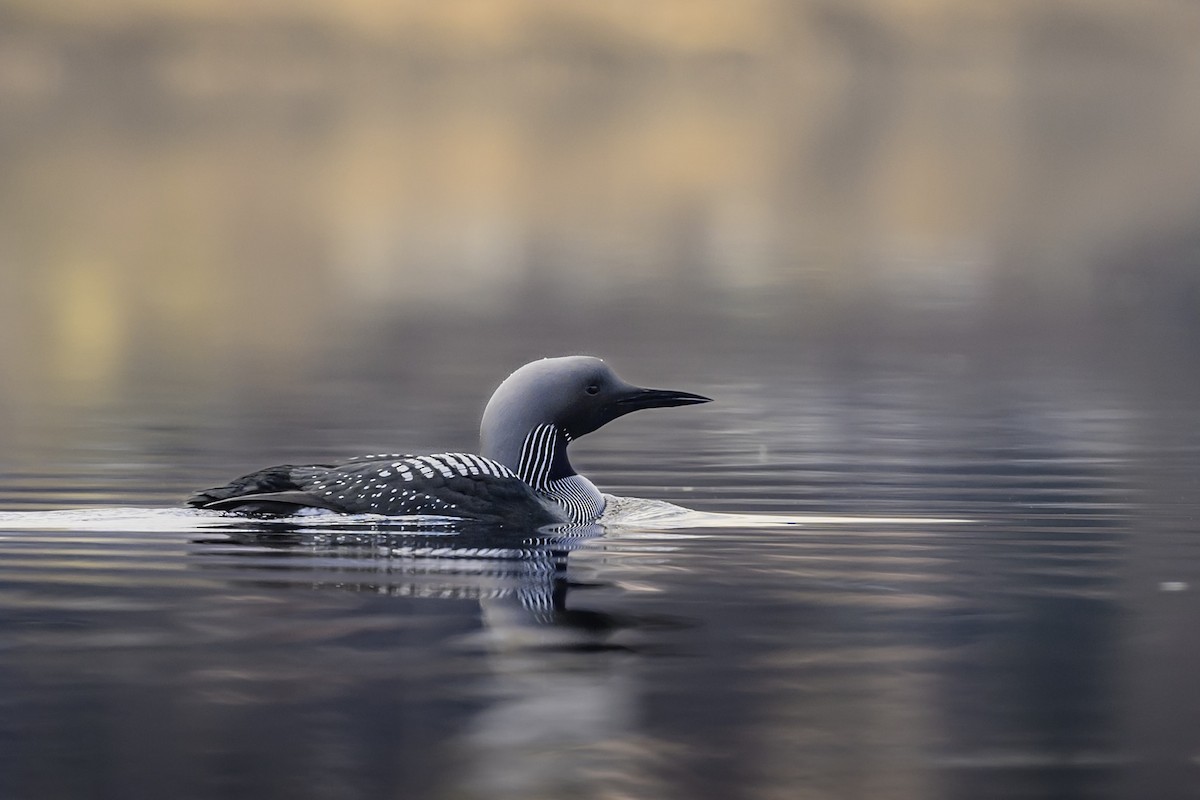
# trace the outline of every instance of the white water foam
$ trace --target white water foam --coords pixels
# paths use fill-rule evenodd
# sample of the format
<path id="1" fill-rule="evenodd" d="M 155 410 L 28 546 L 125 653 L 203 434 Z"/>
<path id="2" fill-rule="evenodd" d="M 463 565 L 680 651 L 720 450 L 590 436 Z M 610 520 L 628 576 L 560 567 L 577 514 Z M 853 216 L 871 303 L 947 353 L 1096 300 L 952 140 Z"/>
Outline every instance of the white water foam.
<path id="1" fill-rule="evenodd" d="M 364 532 L 382 528 L 419 526 L 426 535 L 440 530 L 450 535 L 462 520 L 439 516 L 390 517 L 372 514 L 345 515 L 319 510 L 294 516 L 260 520 L 221 512 L 181 508 L 102 507 L 81 509 L 0 512 L 0 530 L 83 530 L 182 531 L 235 528 L 244 523 L 249 526 L 266 522 L 291 525 L 306 529 L 361 527 Z M 598 524 L 606 528 L 666 530 L 700 528 L 761 528 L 840 525 L 929 525 L 970 522 L 960 518 L 817 515 L 789 515 L 701 512 L 661 501 L 605 495 L 609 505 Z"/>
<path id="2" fill-rule="evenodd" d="M 862 525 L 919 525 L 967 523 L 968 519 L 941 517 L 908 517 L 825 515 L 781 515 L 742 513 L 701 512 L 662 501 L 605 495 L 608 506 L 598 523 L 607 527 L 631 527 L 656 529 L 691 528 L 722 528 L 743 527 L 758 528 L 795 526 Z"/>

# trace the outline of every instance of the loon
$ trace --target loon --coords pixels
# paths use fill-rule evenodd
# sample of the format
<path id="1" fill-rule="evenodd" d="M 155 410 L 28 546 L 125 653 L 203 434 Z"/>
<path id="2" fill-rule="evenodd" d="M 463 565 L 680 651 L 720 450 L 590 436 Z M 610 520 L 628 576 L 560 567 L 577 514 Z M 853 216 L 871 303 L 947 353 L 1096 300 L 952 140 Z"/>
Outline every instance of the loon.
<path id="1" fill-rule="evenodd" d="M 485 407 L 480 429 L 481 454 L 441 453 L 428 455 L 374 454 L 329 464 L 272 466 L 243 476 L 223 486 L 196 492 L 186 502 L 193 507 L 257 516 L 289 516 L 309 507 L 341 513 L 395 516 L 428 515 L 499 524 L 528 525 L 592 523 L 604 513 L 606 500 L 593 483 L 573 469 L 566 454 L 569 443 L 626 414 L 643 409 L 707 403 L 711 398 L 683 391 L 640 388 L 624 382 L 603 360 L 586 355 L 541 359 L 520 367 L 499 385 Z"/>

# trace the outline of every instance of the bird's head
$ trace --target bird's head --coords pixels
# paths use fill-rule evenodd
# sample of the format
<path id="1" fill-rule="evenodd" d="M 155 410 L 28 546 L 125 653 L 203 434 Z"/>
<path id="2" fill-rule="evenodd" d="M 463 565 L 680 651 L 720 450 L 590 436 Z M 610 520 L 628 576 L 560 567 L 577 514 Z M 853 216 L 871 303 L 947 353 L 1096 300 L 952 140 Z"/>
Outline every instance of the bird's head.
<path id="1" fill-rule="evenodd" d="M 482 453 L 486 455 L 509 452 L 515 443 L 518 450 L 528 431 L 539 425 L 552 424 L 572 439 L 588 434 L 617 418 L 636 410 L 696 404 L 710 402 L 710 398 L 684 391 L 641 388 L 625 382 L 601 359 L 587 356 L 570 356 L 544 359 L 527 364 L 514 372 L 496 389 L 485 409 L 481 426 Z"/>

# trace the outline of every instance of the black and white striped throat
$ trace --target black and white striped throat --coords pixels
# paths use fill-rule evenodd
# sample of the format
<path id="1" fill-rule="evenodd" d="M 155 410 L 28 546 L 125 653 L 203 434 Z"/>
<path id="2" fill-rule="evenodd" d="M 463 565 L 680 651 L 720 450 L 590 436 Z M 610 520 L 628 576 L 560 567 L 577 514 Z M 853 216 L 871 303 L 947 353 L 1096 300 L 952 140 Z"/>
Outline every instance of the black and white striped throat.
<path id="1" fill-rule="evenodd" d="M 541 424 L 530 430 L 523 443 L 517 473 L 520 478 L 535 489 L 546 492 L 552 479 L 564 477 L 572 473 L 565 451 L 571 437 L 563 430 L 552 424 Z"/>
<path id="2" fill-rule="evenodd" d="M 523 444 L 517 475 L 538 492 L 561 507 L 571 522 L 581 524 L 591 523 L 604 512 L 605 502 L 599 490 L 586 478 L 574 473 L 566 456 L 566 447 L 572 439 L 569 434 L 553 425 L 543 424 L 531 429 Z"/>

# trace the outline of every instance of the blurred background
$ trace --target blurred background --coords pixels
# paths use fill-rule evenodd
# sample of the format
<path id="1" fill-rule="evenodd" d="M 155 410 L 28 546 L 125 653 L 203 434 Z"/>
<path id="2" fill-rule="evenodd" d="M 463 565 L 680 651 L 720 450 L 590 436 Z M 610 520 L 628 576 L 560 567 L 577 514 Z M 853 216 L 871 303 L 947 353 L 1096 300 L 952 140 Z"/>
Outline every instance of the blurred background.
<path id="1" fill-rule="evenodd" d="M 126 402 L 157 390 L 210 404 L 238 385 L 244 403 L 332 374 L 398 377 L 448 370 L 499 378 L 527 356 L 570 352 L 637 353 L 694 375 L 697 368 L 790 369 L 799 359 L 879 357 L 902 350 L 974 358 L 1112 359 L 1171 375 L 1194 371 L 1200 301 L 1200 10 L 1191 2 L 947 2 L 943 0 L 775 1 L 639 0 L 635 2 L 214 0 L 0 1 L 0 341 L 2 442 L 59 404 Z"/>

